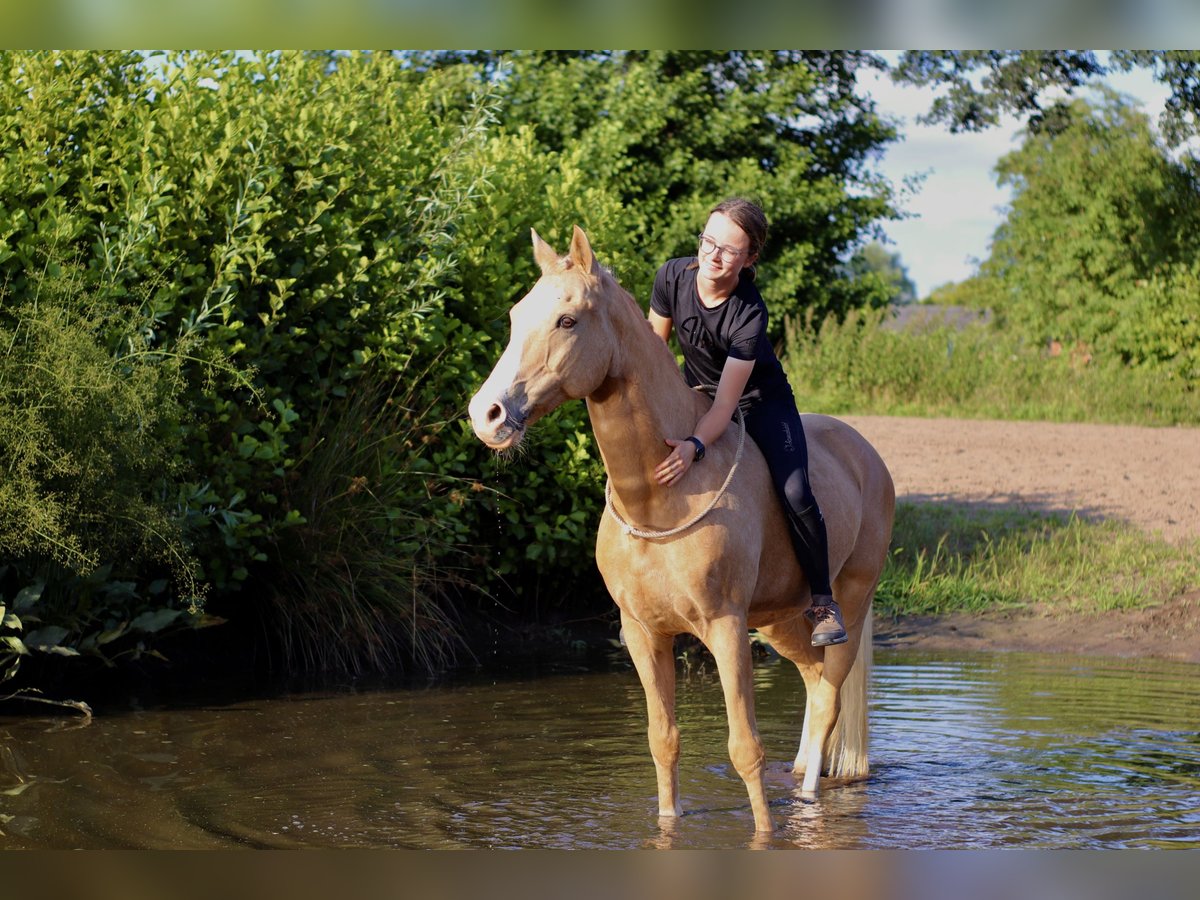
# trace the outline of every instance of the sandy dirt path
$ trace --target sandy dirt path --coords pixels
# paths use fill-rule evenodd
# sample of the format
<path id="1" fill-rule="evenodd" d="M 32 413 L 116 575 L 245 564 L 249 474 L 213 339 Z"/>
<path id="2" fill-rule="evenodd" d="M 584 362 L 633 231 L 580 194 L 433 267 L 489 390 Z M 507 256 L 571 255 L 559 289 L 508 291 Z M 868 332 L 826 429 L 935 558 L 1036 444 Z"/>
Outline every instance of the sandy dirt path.
<path id="1" fill-rule="evenodd" d="M 1123 520 L 1177 543 L 1200 538 L 1200 429 L 861 416 L 844 417 L 880 451 L 895 480 L 898 498 L 915 502 L 961 502 L 1013 506 L 1043 512 L 1077 513 L 1090 518 Z M 876 636 L 878 646 L 926 649 L 974 649 L 1080 653 L 1116 656 L 1152 656 L 1200 663 L 1200 589 L 1144 609 L 1063 620 L 1036 615 L 917 617 L 877 621 Z"/>
<path id="2" fill-rule="evenodd" d="M 914 501 L 953 501 L 1018 506 L 1038 511 L 1077 512 L 1084 517 L 1122 519 L 1174 542 L 1200 537 L 1200 428 L 1153 428 L 1124 426 L 862 416 L 842 417 L 876 446 L 891 470 L 899 497 Z"/>

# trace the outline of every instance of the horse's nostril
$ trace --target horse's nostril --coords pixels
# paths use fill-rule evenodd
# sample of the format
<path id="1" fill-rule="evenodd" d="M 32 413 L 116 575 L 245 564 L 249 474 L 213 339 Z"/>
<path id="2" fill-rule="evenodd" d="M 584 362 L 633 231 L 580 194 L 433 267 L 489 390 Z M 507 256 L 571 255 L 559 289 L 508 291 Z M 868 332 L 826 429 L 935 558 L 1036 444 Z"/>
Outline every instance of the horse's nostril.
<path id="1" fill-rule="evenodd" d="M 486 420 L 489 425 L 494 424 L 498 421 L 502 421 L 505 417 L 505 411 L 503 406 L 498 403 L 493 403 L 488 409 L 486 415 Z"/>

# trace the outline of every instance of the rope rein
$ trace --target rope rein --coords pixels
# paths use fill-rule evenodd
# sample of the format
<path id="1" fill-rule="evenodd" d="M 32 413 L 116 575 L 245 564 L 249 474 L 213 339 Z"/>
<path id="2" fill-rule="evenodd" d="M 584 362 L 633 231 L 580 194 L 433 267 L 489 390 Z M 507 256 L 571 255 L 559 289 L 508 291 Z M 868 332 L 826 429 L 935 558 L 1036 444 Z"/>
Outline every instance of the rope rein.
<path id="1" fill-rule="evenodd" d="M 659 531 L 640 529 L 625 521 L 616 510 L 612 500 L 612 485 L 611 478 L 606 479 L 605 496 L 606 509 L 621 527 L 624 534 L 647 540 L 663 539 L 680 533 L 692 527 L 702 520 L 718 503 L 728 488 L 739 465 L 745 443 L 746 429 L 743 414 L 740 405 L 736 409 L 738 423 L 740 427 L 739 438 L 732 465 L 722 485 L 705 508 L 687 522 L 669 530 Z M 716 385 L 704 385 L 697 388 L 715 394 Z"/>

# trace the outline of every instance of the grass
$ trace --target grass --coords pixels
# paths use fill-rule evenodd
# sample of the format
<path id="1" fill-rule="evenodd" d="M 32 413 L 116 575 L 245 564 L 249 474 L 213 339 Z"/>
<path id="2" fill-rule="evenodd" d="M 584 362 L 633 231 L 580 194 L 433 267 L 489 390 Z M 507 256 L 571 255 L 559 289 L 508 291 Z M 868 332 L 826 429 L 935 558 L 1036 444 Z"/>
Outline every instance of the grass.
<path id="1" fill-rule="evenodd" d="M 1076 516 L 1051 515 L 1000 507 L 922 504 L 898 503 L 891 553 L 877 594 L 876 607 L 886 614 L 921 614 L 976 613 L 1006 609 L 1035 608 L 1053 613 L 1101 611 L 1144 606 L 1170 598 L 1200 584 L 1200 540 L 1176 545 L 1119 522 L 1092 522 Z"/>
<path id="2" fill-rule="evenodd" d="M 817 328 L 812 321 L 786 323 L 785 367 L 803 409 L 816 412 L 1171 426 L 1200 424 L 1200 387 L 1165 370 L 1130 367 L 1115 359 L 1095 358 L 1079 348 L 1056 354 L 987 324 L 896 331 L 882 326 L 886 311 L 854 313 L 841 322 L 830 318 Z M 898 505 L 891 553 L 877 596 L 877 608 L 892 614 L 935 614 L 1029 608 L 1053 612 L 1098 611 L 1142 606 L 1161 601 L 1200 585 L 1200 540 L 1177 546 L 1122 523 L 1089 521 L 1075 516 L 1046 515 L 1008 507 L 902 503 Z"/>
<path id="3" fill-rule="evenodd" d="M 426 479 L 402 468 L 395 461 L 405 459 L 406 444 L 416 441 L 432 427 L 423 411 L 410 409 L 411 396 L 390 394 L 391 379 L 364 377 L 343 400 L 332 399 L 319 412 L 285 499 L 304 519 L 281 534 L 266 596 L 268 628 L 282 652 L 284 669 L 351 673 L 402 671 L 425 674 L 446 670 L 467 649 L 454 600 L 471 589 L 465 568 L 446 564 L 455 557 L 447 525 L 428 512 Z"/>
<path id="4" fill-rule="evenodd" d="M 1200 425 L 1200 386 L 1169 370 L 1128 366 L 1119 359 L 1093 355 L 1078 347 L 1053 355 L 1041 343 L 1031 343 L 990 325 L 977 324 L 959 328 L 943 326 L 901 331 L 880 327 L 887 311 L 853 313 L 840 323 L 831 317 L 823 323 L 788 321 L 784 365 L 803 409 L 814 412 L 1105 423 L 1155 426 Z"/>

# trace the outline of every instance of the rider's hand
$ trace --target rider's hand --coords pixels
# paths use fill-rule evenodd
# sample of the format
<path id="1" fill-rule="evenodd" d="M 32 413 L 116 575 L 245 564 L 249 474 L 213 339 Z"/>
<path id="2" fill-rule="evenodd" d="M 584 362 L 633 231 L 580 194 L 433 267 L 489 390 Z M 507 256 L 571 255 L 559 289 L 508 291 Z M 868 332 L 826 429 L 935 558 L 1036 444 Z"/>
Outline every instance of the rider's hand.
<path id="1" fill-rule="evenodd" d="M 688 439 L 679 440 L 666 438 L 664 443 L 673 448 L 671 453 L 657 466 L 654 473 L 656 481 L 663 485 L 673 485 L 690 467 L 696 454 L 696 446 Z"/>

